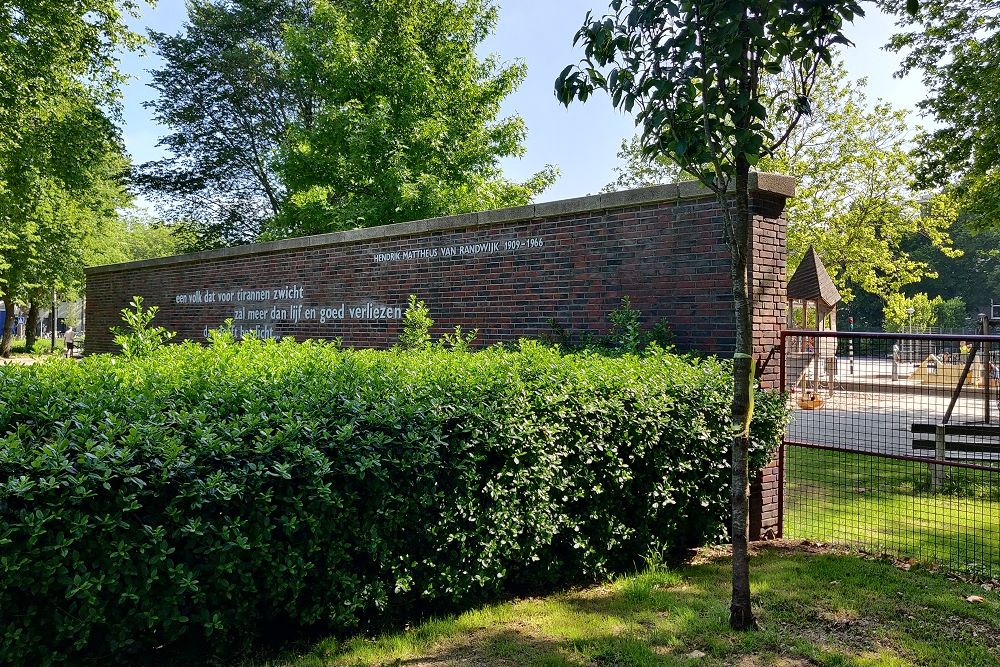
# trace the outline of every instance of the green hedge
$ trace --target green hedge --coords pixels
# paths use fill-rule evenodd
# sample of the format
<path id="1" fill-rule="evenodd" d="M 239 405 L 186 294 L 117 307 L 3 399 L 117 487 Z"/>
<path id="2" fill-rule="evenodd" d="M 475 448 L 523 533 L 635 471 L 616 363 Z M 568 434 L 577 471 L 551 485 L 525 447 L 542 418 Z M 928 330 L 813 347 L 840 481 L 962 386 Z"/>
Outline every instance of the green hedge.
<path id="1" fill-rule="evenodd" d="M 687 359 L 661 352 L 635 356 L 568 355 L 528 342 L 515 351 L 354 351 L 327 344 L 218 340 L 209 348 L 184 343 L 133 361 L 107 356 L 0 370 L 0 663 L 35 664 L 97 657 L 103 662 L 148 662 L 160 655 L 205 657 L 241 650 L 275 628 L 310 627 L 342 631 L 385 619 L 398 620 L 513 591 L 596 578 L 635 565 L 656 543 L 672 553 L 720 536 L 728 502 L 729 370 L 720 361 Z M 785 409 L 774 395 L 757 397 L 753 465 L 762 465 L 780 438 Z"/>

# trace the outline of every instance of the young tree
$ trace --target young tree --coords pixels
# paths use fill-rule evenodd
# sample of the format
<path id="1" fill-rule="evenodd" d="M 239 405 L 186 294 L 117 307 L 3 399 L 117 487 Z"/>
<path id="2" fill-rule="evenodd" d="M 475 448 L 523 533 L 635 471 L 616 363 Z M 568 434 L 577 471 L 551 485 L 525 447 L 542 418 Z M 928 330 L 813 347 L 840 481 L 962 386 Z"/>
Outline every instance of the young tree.
<path id="1" fill-rule="evenodd" d="M 967 309 L 967 305 L 961 297 L 955 297 L 946 300 L 939 296 L 935 300 L 935 315 L 938 326 L 945 329 L 956 330 L 965 328 L 971 321 L 968 315 Z"/>
<path id="2" fill-rule="evenodd" d="M 578 98 L 583 103 L 598 89 L 607 91 L 614 106 L 637 113 L 637 123 L 642 125 L 644 150 L 650 155 L 667 155 L 711 190 L 718 198 L 731 255 L 731 274 L 737 345 L 733 361 L 732 522 L 733 562 L 731 626 L 737 630 L 755 627 L 750 598 L 748 546 L 749 538 L 749 491 L 748 454 L 753 378 L 751 302 L 747 277 L 750 243 L 749 172 L 762 156 L 773 154 L 786 140 L 797 122 L 810 111 L 810 96 L 820 62 L 831 63 L 834 44 L 850 44 L 843 32 L 844 22 L 864 14 L 857 1 L 817 2 L 810 0 L 611 0 L 612 14 L 596 20 L 590 14 L 575 38 L 585 46 L 585 57 L 580 66 L 568 66 L 556 80 L 556 95 L 565 105 Z M 795 74 L 790 87 L 770 94 L 780 98 L 779 110 L 790 115 L 789 127 L 778 134 L 768 129 L 767 94 L 760 81 L 765 72 L 778 73 L 787 62 L 794 65 Z"/>

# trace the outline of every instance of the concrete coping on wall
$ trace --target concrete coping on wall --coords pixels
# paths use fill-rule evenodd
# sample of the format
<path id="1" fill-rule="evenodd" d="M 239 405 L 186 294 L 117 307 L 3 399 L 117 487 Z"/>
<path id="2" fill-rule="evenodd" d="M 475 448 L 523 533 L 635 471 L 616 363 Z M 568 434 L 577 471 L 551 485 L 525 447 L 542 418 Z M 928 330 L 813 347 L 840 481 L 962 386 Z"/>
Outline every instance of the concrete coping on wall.
<path id="1" fill-rule="evenodd" d="M 85 268 L 85 274 L 90 275 L 256 255 L 285 251 L 341 245 L 365 241 L 375 241 L 438 232 L 466 229 L 497 224 L 555 217 L 702 198 L 713 195 L 712 191 L 696 180 L 677 183 L 647 187 L 509 208 L 449 216 L 266 242 L 132 262 Z M 750 194 L 757 192 L 774 194 L 786 198 L 794 197 L 795 179 L 787 176 L 755 172 L 750 175 Z"/>

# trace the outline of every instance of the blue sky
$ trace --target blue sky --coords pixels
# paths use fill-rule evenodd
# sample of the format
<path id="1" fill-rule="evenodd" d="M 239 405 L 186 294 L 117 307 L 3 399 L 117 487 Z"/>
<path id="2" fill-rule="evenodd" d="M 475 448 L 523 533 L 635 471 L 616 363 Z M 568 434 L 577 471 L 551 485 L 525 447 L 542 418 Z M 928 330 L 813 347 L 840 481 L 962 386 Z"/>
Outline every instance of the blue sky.
<path id="1" fill-rule="evenodd" d="M 598 96 L 583 104 L 575 104 L 565 110 L 553 97 L 553 81 L 564 66 L 579 59 L 581 53 L 572 47 L 572 38 L 589 9 L 599 14 L 607 10 L 608 0 L 500 0 L 500 18 L 496 33 L 483 45 L 482 53 L 495 53 L 505 61 L 521 59 L 528 65 L 528 76 L 519 90 L 505 101 L 504 114 L 519 113 L 525 120 L 529 131 L 524 158 L 504 161 L 504 171 L 512 179 L 522 179 L 550 163 L 562 170 L 559 180 L 539 198 L 546 201 L 595 193 L 612 180 L 620 141 L 634 132 L 633 118 L 614 111 L 606 97 Z M 866 91 L 870 99 L 884 98 L 898 107 L 913 108 L 925 92 L 917 76 L 901 80 L 892 77 L 898 66 L 898 57 L 881 49 L 893 31 L 892 20 L 866 3 L 869 15 L 850 27 L 849 36 L 857 45 L 843 54 L 852 79 L 868 78 Z M 124 90 L 125 145 L 136 164 L 160 157 L 164 153 L 155 145 L 164 131 L 141 104 L 155 95 L 147 85 L 148 71 L 161 64 L 152 52 L 144 54 L 127 54 L 122 60 L 122 70 L 134 77 Z M 142 16 L 131 25 L 144 34 L 148 28 L 166 32 L 177 32 L 187 16 L 183 0 L 159 0 L 155 8 L 146 7 Z"/>

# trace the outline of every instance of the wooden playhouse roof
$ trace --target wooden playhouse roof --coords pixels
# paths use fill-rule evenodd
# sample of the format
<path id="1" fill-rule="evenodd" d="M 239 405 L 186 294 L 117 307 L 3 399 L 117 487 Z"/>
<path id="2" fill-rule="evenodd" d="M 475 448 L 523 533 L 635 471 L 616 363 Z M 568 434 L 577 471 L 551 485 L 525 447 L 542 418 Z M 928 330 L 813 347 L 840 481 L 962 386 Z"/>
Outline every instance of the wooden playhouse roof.
<path id="1" fill-rule="evenodd" d="M 822 301 L 826 306 L 831 307 L 838 303 L 842 298 L 828 272 L 812 246 L 810 247 L 787 285 L 787 299 L 801 300 Z"/>

